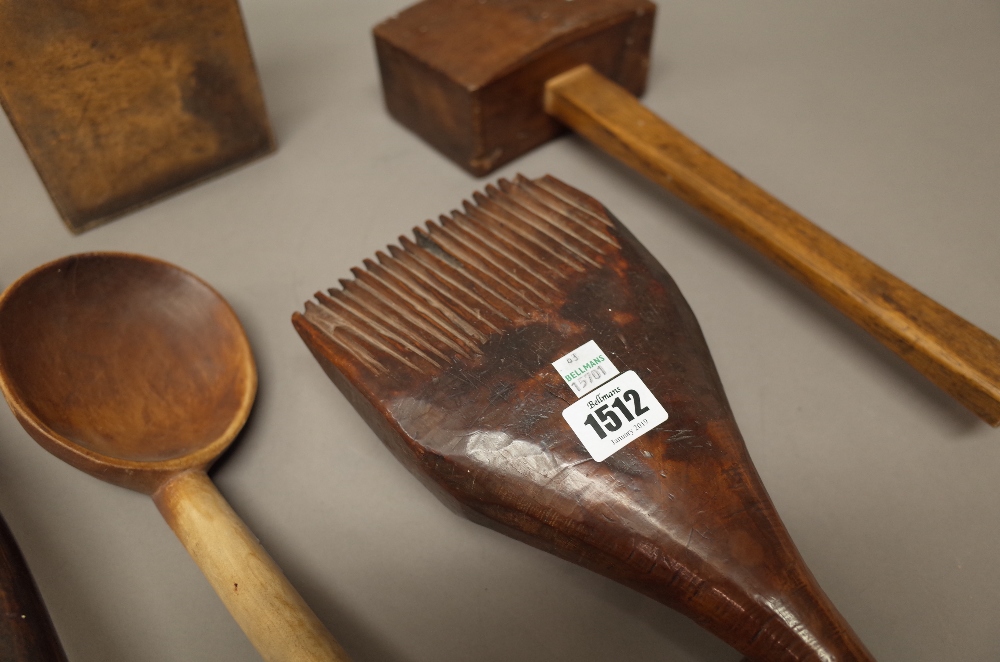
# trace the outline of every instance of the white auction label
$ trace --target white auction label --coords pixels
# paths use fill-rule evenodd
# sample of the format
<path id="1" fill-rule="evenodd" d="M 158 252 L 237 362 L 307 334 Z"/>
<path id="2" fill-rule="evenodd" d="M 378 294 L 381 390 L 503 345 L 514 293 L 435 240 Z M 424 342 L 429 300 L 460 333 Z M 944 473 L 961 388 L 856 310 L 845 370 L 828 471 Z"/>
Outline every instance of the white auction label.
<path id="1" fill-rule="evenodd" d="M 619 371 L 593 340 L 592 340 L 554 362 L 552 364 L 578 397 L 583 395 L 618 375 Z"/>
<path id="2" fill-rule="evenodd" d="M 564 418 L 595 460 L 601 462 L 617 451 L 668 419 L 668 414 L 635 372 L 630 370 L 589 394 L 563 410 Z"/>

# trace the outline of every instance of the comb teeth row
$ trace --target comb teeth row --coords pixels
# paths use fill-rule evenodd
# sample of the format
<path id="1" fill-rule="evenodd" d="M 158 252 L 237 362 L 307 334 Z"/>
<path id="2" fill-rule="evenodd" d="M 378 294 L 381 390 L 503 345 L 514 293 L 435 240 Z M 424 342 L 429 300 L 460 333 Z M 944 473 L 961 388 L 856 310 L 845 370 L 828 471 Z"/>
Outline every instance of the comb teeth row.
<path id="1" fill-rule="evenodd" d="M 462 208 L 414 230 L 414 238 L 400 237 L 399 246 L 392 245 L 363 262 L 364 268 L 352 268 L 354 280 L 341 280 L 341 289 L 334 288 L 306 303 L 305 317 L 345 353 L 377 374 L 388 371 L 387 361 L 393 360 L 421 373 L 441 368 L 457 358 L 473 359 L 489 336 L 516 326 L 560 302 L 567 276 L 600 266 L 599 259 L 620 244 L 610 232 L 611 223 L 590 200 L 550 176 L 533 181 L 519 175 L 511 182 L 503 179 L 474 196 L 474 203 L 465 201 Z"/>

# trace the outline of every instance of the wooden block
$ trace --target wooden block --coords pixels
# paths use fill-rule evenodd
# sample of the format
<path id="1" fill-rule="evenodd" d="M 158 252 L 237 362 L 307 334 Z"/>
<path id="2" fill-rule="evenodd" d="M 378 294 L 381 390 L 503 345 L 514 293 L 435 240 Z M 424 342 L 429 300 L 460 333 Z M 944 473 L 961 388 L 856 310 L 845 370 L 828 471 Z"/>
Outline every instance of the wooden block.
<path id="1" fill-rule="evenodd" d="M 147 0 L 13 0 L 0 3 L 0 100 L 63 219 L 72 231 L 81 232 L 196 182 L 274 150 L 274 142 L 239 8 L 236 0 L 177 0 L 166 4 Z"/>
<path id="2" fill-rule="evenodd" d="M 395 118 L 473 174 L 483 175 L 564 131 L 561 123 L 544 113 L 543 96 L 545 80 L 585 62 L 638 96 L 645 90 L 655 7 L 649 0 L 424 0 L 373 28 L 387 108 Z"/>

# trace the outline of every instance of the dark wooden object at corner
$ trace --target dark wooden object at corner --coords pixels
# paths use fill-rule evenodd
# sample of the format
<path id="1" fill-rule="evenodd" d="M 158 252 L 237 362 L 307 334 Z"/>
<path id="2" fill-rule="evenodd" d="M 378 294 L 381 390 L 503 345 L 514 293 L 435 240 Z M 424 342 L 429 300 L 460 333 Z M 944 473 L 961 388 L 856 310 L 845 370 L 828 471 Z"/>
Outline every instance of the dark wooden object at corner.
<path id="1" fill-rule="evenodd" d="M 170 2 L 112 0 L 99 3 L 41 0 L 39 2 L 0 2 L 0 100 L 61 216 L 73 232 L 84 231 L 178 190 L 272 151 L 274 142 L 237 0 L 181 0 Z"/>
<path id="2" fill-rule="evenodd" d="M 0 517 L 0 662 L 66 662 L 66 657 L 40 594 L 14 538 L 2 517 Z"/>
<path id="3" fill-rule="evenodd" d="M 756 662 L 806 661 L 871 662 L 873 658 L 818 585 L 785 529 L 750 459 L 695 316 L 665 269 L 599 202 L 548 176 L 534 181 L 521 177 L 475 195 L 475 202 L 416 231 L 353 272 L 355 278 L 316 296 L 292 322 L 327 374 L 401 462 L 456 511 L 477 522 L 630 586 L 686 615 Z M 622 372 L 633 368 L 670 417 L 600 463 L 593 461 L 561 414 L 577 398 L 551 363 L 592 339 Z"/>
<path id="4" fill-rule="evenodd" d="M 565 125 L 712 218 L 800 280 L 990 425 L 1000 426 L 1000 342 L 862 256 L 737 173 L 635 100 L 646 81 L 655 6 L 645 0 L 425 0 L 374 27 L 386 105 L 391 115 L 474 175 L 484 175 L 564 131 Z"/>

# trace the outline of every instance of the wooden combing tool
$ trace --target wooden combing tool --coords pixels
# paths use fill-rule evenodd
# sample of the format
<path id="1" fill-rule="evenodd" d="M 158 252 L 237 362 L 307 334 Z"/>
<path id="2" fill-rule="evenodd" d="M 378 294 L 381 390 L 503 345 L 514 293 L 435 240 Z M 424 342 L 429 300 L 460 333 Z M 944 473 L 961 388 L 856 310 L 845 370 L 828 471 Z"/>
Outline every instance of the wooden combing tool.
<path id="1" fill-rule="evenodd" d="M 599 202 L 553 178 L 503 180 L 450 214 L 364 263 L 341 288 L 319 293 L 292 322 L 324 370 L 397 457 L 451 506 L 469 518 L 621 582 L 679 610 L 757 662 L 812 660 L 865 662 L 873 659 L 812 577 L 779 518 L 746 451 L 696 319 L 667 272 Z"/>
<path id="2" fill-rule="evenodd" d="M 985 421 L 1000 426 L 1000 342 L 865 258 L 750 182 L 636 101 L 645 88 L 655 7 L 649 0 L 424 0 L 374 28 L 386 106 L 394 117 L 471 173 L 482 176 L 570 128 L 711 217 L 792 274 Z"/>

